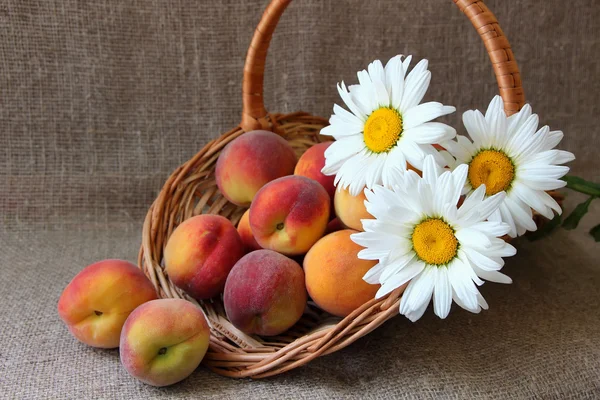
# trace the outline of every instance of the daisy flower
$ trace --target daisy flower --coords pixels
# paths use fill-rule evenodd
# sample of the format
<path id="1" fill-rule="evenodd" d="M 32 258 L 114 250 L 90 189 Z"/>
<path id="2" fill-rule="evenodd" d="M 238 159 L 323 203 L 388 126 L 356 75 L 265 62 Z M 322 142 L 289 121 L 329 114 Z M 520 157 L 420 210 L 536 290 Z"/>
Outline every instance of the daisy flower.
<path id="1" fill-rule="evenodd" d="M 456 206 L 467 178 L 467 165 L 458 166 L 455 170 L 442 172 L 432 156 L 427 156 L 424 162 L 422 178 L 412 170 L 407 171 L 393 170 L 395 184 L 390 188 L 375 186 L 371 191 L 365 190 L 367 211 L 376 219 L 363 219 L 364 232 L 351 235 L 352 241 L 366 248 L 357 253 L 359 258 L 369 260 L 379 260 L 377 264 L 365 274 L 363 279 L 372 284 L 382 284 L 375 297 L 381 297 L 409 282 L 400 302 L 400 312 L 414 322 L 422 316 L 433 296 L 434 313 L 444 319 L 448 314 L 453 300 L 461 307 L 474 313 L 489 307 L 477 288 L 485 282 L 481 279 L 501 283 L 511 283 L 511 279 L 498 271 L 505 265 L 502 258 L 516 254 L 515 248 L 498 237 L 508 233 L 509 226 L 501 222 L 486 220 L 505 199 L 504 191 L 485 198 L 485 185 L 481 186 L 465 199 L 461 206 Z"/>
<path id="2" fill-rule="evenodd" d="M 452 140 L 440 144 L 455 158 L 457 164 L 465 164 L 469 166 L 465 192 L 470 193 L 482 186 L 486 186 L 486 197 L 504 191 L 508 194 L 499 207 L 489 218 L 493 221 L 503 221 L 511 227 L 508 233 L 512 238 L 523 234 L 527 231 L 535 231 L 537 227 L 532 217 L 532 209 L 547 218 L 552 219 L 555 211 L 560 214 L 562 211 L 560 205 L 545 191 L 559 189 L 567 184 L 560 179 L 570 170 L 567 166 L 557 165 L 572 161 L 575 157 L 571 152 L 553 149 L 563 138 L 562 131 L 550 131 L 547 125 L 538 130 L 538 118 L 529 105 L 525 105 L 520 112 L 509 117 L 505 115 L 502 98 L 497 95 L 491 102 L 484 116 L 479 110 L 469 110 L 463 114 L 463 122 L 472 141 L 463 136 L 458 136 L 456 141 Z"/>
<path id="3" fill-rule="evenodd" d="M 365 187 L 370 188 L 378 184 L 390 185 L 390 171 L 393 167 L 407 170 L 407 162 L 420 170 L 426 155 L 432 154 L 440 164 L 445 162 L 432 145 L 455 137 L 456 131 L 448 125 L 430 121 L 441 116 L 454 112 L 456 108 L 435 102 L 420 103 L 428 89 L 431 77 L 427 60 L 421 60 L 406 76 L 412 56 L 407 56 L 404 61 L 400 55 L 389 60 L 385 67 L 378 59 L 371 63 L 367 69 L 357 73 L 359 84 L 348 87 L 343 82 L 338 85 L 338 91 L 349 111 L 335 104 L 329 125 L 321 130 L 321 134 L 331 136 L 337 140 L 325 151 L 325 165 L 322 171 L 325 175 L 336 175 L 335 182 L 355 196 Z"/>

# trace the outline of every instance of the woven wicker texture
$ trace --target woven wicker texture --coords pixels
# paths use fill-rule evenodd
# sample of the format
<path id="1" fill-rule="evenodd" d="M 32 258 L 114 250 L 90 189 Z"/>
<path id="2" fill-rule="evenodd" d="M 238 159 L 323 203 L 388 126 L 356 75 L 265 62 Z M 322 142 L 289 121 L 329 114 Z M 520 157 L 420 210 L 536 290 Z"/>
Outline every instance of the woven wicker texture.
<path id="1" fill-rule="evenodd" d="M 281 16 L 292 0 L 272 0 L 265 11 L 252 39 L 244 68 L 242 121 L 240 126 L 211 141 L 191 159 L 175 171 L 167 181 L 146 217 L 143 229 L 143 240 L 138 263 L 157 289 L 161 297 L 169 298 L 176 297 L 195 301 L 173 285 L 164 271 L 163 250 L 172 231 L 184 220 L 198 214 L 219 214 L 230 219 L 235 225 L 245 210 L 230 203 L 221 195 L 216 186 L 214 172 L 216 161 L 223 147 L 246 131 L 257 129 L 270 129 L 280 134 L 289 142 L 299 155 L 313 144 L 319 142 L 318 131 L 328 123 L 325 119 L 301 113 L 282 115 L 267 113 L 263 100 L 265 63 L 270 42 Z M 228 321 L 221 298 L 200 302 L 211 325 L 211 339 L 209 349 L 203 363 L 214 371 L 225 376 L 240 378 L 244 377 L 261 378 L 279 374 L 303 365 L 316 358 L 339 350 L 368 334 L 398 313 L 402 289 L 397 289 L 385 297 L 369 301 L 341 320 L 321 311 L 311 301 L 299 322 L 281 335 L 273 337 L 250 336 L 240 331 Z M 490 55 L 499 86 L 509 114 L 519 110 L 524 103 L 524 94 L 520 85 L 519 72 L 508 41 L 502 32 L 494 16 L 481 1 L 458 1 L 454 2 L 471 21 L 481 37 Z"/>
<path id="2" fill-rule="evenodd" d="M 127 398 L 438 398 L 555 399 L 599 397 L 600 275 L 597 266 L 597 248 L 585 233 L 599 217 L 600 203 L 592 204 L 590 218 L 576 231 L 560 232 L 543 242 L 516 241 L 519 255 L 507 262 L 506 273 L 516 281 L 511 287 L 489 284 L 482 287 L 491 309 L 477 316 L 456 309 L 442 322 L 429 311 L 417 325 L 397 316 L 345 349 L 278 376 L 254 382 L 224 378 L 202 366 L 184 383 L 160 391 L 133 380 L 123 371 L 116 352 L 94 350 L 75 342 L 57 317 L 55 307 L 61 290 L 83 266 L 103 258 L 118 257 L 136 261 L 144 217 L 168 177 L 209 142 L 240 123 L 243 58 L 267 0 L 149 1 L 7 0 L 0 2 L 0 294 L 0 385 L 0 399 Z M 483 108 L 498 90 L 488 55 L 477 33 L 453 3 L 439 0 L 304 0 L 294 2 L 282 17 L 266 59 L 265 102 L 268 110 L 285 113 L 301 110 L 327 117 L 338 98 L 334 83 L 351 78 L 373 58 L 387 59 L 399 52 L 429 59 L 433 77 L 427 99 L 455 105 L 458 111 L 445 121 L 460 129 L 460 113 L 469 108 Z M 574 152 L 573 173 L 600 180 L 598 114 L 600 27 L 600 3 L 587 1 L 485 0 L 501 22 L 519 63 L 528 100 L 548 125 L 566 132 L 561 148 Z M 583 198 L 567 198 L 567 212 Z"/>

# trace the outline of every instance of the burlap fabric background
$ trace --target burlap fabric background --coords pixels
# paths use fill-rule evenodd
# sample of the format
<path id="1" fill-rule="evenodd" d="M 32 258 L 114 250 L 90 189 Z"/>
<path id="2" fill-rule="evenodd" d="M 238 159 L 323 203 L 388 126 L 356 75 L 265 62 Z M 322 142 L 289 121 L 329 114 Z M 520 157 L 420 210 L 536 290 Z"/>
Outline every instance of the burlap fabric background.
<path id="1" fill-rule="evenodd" d="M 210 140 L 238 123 L 241 109 L 241 75 L 245 51 L 267 0 L 147 1 L 0 0 L 0 369 L 0 397 L 9 398 L 238 398 L 595 398 L 600 397 L 600 271 L 597 260 L 600 248 L 585 233 L 600 216 L 600 204 L 593 204 L 590 216 L 576 232 L 560 231 L 542 242 L 517 241 L 519 253 L 505 268 L 514 281 L 513 286 L 484 285 L 483 292 L 492 308 L 478 317 L 456 309 L 445 322 L 428 314 L 415 325 L 400 316 L 348 348 L 279 377 L 257 382 L 224 379 L 202 368 L 182 384 L 161 391 L 136 382 L 121 369 L 117 351 L 92 350 L 73 340 L 59 321 L 54 307 L 62 289 L 81 268 L 98 259 L 116 257 L 136 260 L 143 216 L 168 174 Z M 397 1 L 297 0 L 284 16 L 273 41 L 267 67 L 266 98 L 268 108 L 277 111 L 304 110 L 328 116 L 337 97 L 335 82 L 355 80 L 355 72 L 376 57 L 387 59 L 398 52 L 429 58 L 433 79 L 428 98 L 457 106 L 459 112 L 447 120 L 460 127 L 460 113 L 469 108 L 484 108 L 496 90 L 490 64 L 477 33 L 449 0 Z M 526 96 L 545 123 L 566 133 L 561 147 L 577 153 L 572 172 L 590 179 L 600 179 L 597 120 L 600 85 L 600 4 L 594 1 L 487 0 L 512 43 L 522 71 Z M 583 198 L 573 195 L 567 201 L 568 211 Z"/>

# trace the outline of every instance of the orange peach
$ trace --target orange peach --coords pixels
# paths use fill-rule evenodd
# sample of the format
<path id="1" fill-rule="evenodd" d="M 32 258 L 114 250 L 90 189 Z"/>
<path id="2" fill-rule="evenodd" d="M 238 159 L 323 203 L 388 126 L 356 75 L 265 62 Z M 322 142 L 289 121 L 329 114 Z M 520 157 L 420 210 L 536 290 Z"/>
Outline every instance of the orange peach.
<path id="1" fill-rule="evenodd" d="M 323 235 L 329 219 L 330 207 L 330 199 L 325 189 L 317 181 L 301 176 L 286 176 L 271 182 L 263 187 L 257 194 L 250 208 L 250 226 L 256 240 L 261 247 L 277 251 L 287 255 L 295 255 L 305 253 Z"/>
<path id="2" fill-rule="evenodd" d="M 247 252 L 257 250 L 262 248 L 256 241 L 252 232 L 249 222 L 249 208 L 242 216 L 238 224 L 237 229 L 243 243 Z"/>
<path id="3" fill-rule="evenodd" d="M 209 342 L 210 330 L 204 314 L 200 308 L 188 301 L 180 299 L 162 299 L 148 302 L 134 310 L 127 319 L 121 333 L 120 350 L 121 362 L 130 375 L 150 385 L 162 387 L 176 383 L 188 377 L 199 365 L 207 351 Z"/>
<path id="4" fill-rule="evenodd" d="M 297 159 L 293 149 L 285 139 L 272 132 L 260 130 L 245 133 L 228 144 L 221 153 L 217 161 L 215 173 L 217 185 L 222 194 L 231 202 L 240 206 L 249 206 L 258 190 L 271 181 L 280 177 L 293 174 Z"/>
<path id="5" fill-rule="evenodd" d="M 341 187 L 336 190 L 334 200 L 334 204 L 336 215 L 346 227 L 361 231 L 363 231 L 361 219 L 372 219 L 373 217 L 367 211 L 364 203 L 366 199 L 364 192 L 362 191 L 356 196 L 351 195 L 348 190 L 342 189 Z"/>
<path id="6" fill-rule="evenodd" d="M 350 235 L 357 232 L 353 230 L 347 229 L 332 233 L 324 237 L 315 244 L 306 255 L 303 263 L 306 280 L 306 285 L 309 295 L 320 308 L 336 316 L 345 317 L 369 300 L 373 299 L 380 285 L 373 285 L 366 282 L 362 279 L 366 272 L 374 266 L 377 261 L 359 259 L 357 255 L 363 248 L 351 240 Z"/>
<path id="7" fill-rule="evenodd" d="M 258 250 L 248 254 L 241 259 L 232 270 L 226 282 L 223 299 L 224 305 L 228 318 L 234 326 L 246 333 L 268 336 L 277 335 L 284 332 L 296 323 L 302 315 L 306 305 L 307 297 L 304 279 L 304 274 L 299 264 L 285 256 L 270 250 Z"/>
<path id="8" fill-rule="evenodd" d="M 217 215 L 199 215 L 185 221 L 177 227 L 168 240 L 164 253 L 166 271 L 174 284 L 196 299 L 207 299 L 215 296 L 222 292 L 228 274 L 235 264 L 244 255 L 244 246 L 236 229 L 228 219 Z"/>
<path id="9" fill-rule="evenodd" d="M 137 307 L 145 302 L 158 298 L 152 284 L 137 266 L 127 261 L 113 259 L 96 262 L 87 267 L 74 277 L 64 290 L 58 302 L 58 312 L 60 317 L 67 326 L 70 332 L 80 341 L 90 346 L 102 348 L 115 348 L 119 346 L 119 339 L 121 330 L 129 314 Z"/>
<path id="10" fill-rule="evenodd" d="M 333 142 L 329 141 L 313 145 L 301 156 L 296 165 L 294 173 L 296 175 L 304 176 L 315 180 L 321 184 L 326 190 L 333 201 L 335 191 L 335 184 L 334 186 L 335 175 L 328 176 L 323 174 L 321 171 L 325 164 L 325 157 L 324 152 Z"/>

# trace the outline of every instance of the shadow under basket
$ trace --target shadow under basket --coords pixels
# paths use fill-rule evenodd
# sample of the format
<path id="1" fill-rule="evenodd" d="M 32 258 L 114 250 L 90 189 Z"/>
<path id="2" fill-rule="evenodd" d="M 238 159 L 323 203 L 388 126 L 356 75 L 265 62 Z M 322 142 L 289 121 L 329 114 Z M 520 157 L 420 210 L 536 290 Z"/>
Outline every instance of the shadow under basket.
<path id="1" fill-rule="evenodd" d="M 230 219 L 236 226 L 245 210 L 227 201 L 218 190 L 214 174 L 216 162 L 221 150 L 231 141 L 250 130 L 265 129 L 278 133 L 289 142 L 299 156 L 311 146 L 321 141 L 320 130 L 329 123 L 327 119 L 302 112 L 286 114 L 272 114 L 265 110 L 263 100 L 264 65 L 270 40 L 281 15 L 292 0 L 272 0 L 259 23 L 249 49 L 244 70 L 242 123 L 209 143 L 191 159 L 176 169 L 166 182 L 148 212 L 143 225 L 143 239 L 137 263 L 152 282 L 161 298 L 184 298 L 201 306 L 211 326 L 210 346 L 202 364 L 222 375 L 238 378 L 248 377 L 261 378 L 276 375 L 300 366 L 315 358 L 342 349 L 375 329 L 398 313 L 402 292 L 398 289 L 381 299 L 372 299 L 343 319 L 328 314 L 309 301 L 302 317 L 296 325 L 282 335 L 271 337 L 248 336 L 228 322 L 221 297 L 198 303 L 172 284 L 164 269 L 163 251 L 172 232 L 184 220 L 199 214 L 218 214 Z M 502 32 L 494 16 L 480 0 L 453 0 L 459 9 L 464 12 L 481 36 L 490 56 L 507 113 L 512 114 L 523 106 L 524 98 L 519 71 L 508 41 Z M 552 194 L 560 201 L 558 193 Z"/>

